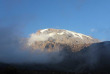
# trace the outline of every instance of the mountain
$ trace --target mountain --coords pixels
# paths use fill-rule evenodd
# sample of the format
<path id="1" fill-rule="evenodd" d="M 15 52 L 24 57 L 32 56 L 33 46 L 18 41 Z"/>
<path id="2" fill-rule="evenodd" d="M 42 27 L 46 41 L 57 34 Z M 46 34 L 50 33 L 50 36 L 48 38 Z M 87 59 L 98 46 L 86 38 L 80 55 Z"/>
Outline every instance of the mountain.
<path id="1" fill-rule="evenodd" d="M 89 70 L 93 71 L 97 72 L 95 71 L 100 72 L 110 72 L 110 41 L 103 41 L 105 42 L 95 43 L 85 49 L 84 49 L 80 52 L 85 54 L 86 61 L 88 61 L 88 64 Z"/>
<path id="2" fill-rule="evenodd" d="M 73 51 L 73 52 L 78 51 L 79 51 L 85 47 L 90 46 L 91 44 L 99 42 L 100 41 L 89 36 L 79 33 L 77 33 L 75 32 L 62 29 L 41 29 L 43 30 L 39 30 L 35 33 L 33 33 L 31 34 L 29 39 L 28 40 L 28 45 L 32 47 L 34 50 L 37 49 L 41 49 L 42 51 L 46 51 L 50 52 L 55 51 L 59 51 L 63 49 L 67 49 Z"/>
<path id="3" fill-rule="evenodd" d="M 36 51 L 33 53 L 32 51 L 30 56 L 30 54 L 27 56 L 29 59 L 29 63 L 27 63 L 23 62 L 19 64 L 20 63 L 12 63 L 0 62 L 0 74 L 5 74 L 6 71 L 6 74 L 10 72 L 15 72 L 14 74 L 18 73 L 19 74 L 24 73 L 22 74 L 34 73 L 32 74 L 39 72 L 54 73 L 61 72 L 59 73 L 66 72 L 64 73 L 73 72 L 84 72 L 88 73 L 95 72 L 110 72 L 110 41 L 102 42 L 101 42 L 98 40 L 86 35 L 70 31 L 66 30 L 58 29 L 44 29 L 31 34 L 30 38 L 28 38 L 28 46 L 32 47 L 34 51 L 35 50 L 40 49 L 40 50 L 44 51 L 48 51 L 48 54 L 47 52 L 45 53 L 49 55 L 48 56 L 44 55 L 44 54 L 40 56 L 38 55 L 41 53 L 37 54 Z M 20 53 L 17 50 L 17 54 L 19 54 L 17 57 L 19 57 L 19 55 L 22 55 L 22 52 Z M 23 56 L 22 58 L 21 61 L 24 60 L 28 59 Z M 46 62 L 42 63 L 43 60 L 42 59 L 47 59 L 45 60 L 49 62 Z M 61 52 L 59 53 L 60 52 L 53 53 L 54 51 L 58 51 L 57 50 Z M 34 60 L 33 62 L 30 62 L 32 60 L 31 58 L 35 59 Z M 28 53 L 26 52 L 23 54 L 25 55 Z M 2 57 L 1 60 L 6 58 Z M 13 60 L 13 58 L 9 59 L 8 57 L 9 60 Z M 39 61 L 39 59 L 41 59 L 40 62 Z M 62 51 L 67 50 L 64 52 Z M 15 52 L 10 52 L 13 53 Z M 29 50 L 31 50 L 30 48 Z M 13 56 L 15 57 L 17 56 Z M 38 60 L 36 60 L 37 58 Z M 75 52 L 76 51 L 78 52 Z"/>

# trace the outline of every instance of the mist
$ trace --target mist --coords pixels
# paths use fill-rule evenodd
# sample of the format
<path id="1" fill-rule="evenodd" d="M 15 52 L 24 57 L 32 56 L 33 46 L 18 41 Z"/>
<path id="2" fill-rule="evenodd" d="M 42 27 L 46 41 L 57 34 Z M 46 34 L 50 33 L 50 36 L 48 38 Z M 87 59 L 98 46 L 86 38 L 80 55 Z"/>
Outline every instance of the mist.
<path id="1" fill-rule="evenodd" d="M 36 42 L 34 41 L 44 41 L 48 40 L 49 37 L 53 37 L 54 35 L 54 33 L 46 34 L 44 34 L 36 35 L 36 33 L 32 33 L 31 35 L 30 33 L 30 38 L 28 39 L 28 43 L 26 44 L 30 45 L 34 43 Z"/>
<path id="2" fill-rule="evenodd" d="M 15 27 L 17 26 L 10 26 L 8 27 L 0 27 L 0 62 L 7 63 L 37 63 L 41 64 L 50 63 L 56 63 L 60 62 L 63 58 L 64 57 L 60 55 L 60 52 L 53 52 L 49 53 L 44 51 L 45 52 L 40 51 L 40 49 L 34 50 L 33 51 L 31 47 L 28 47 L 26 46 L 27 42 L 27 38 L 24 38 L 20 29 L 20 28 Z"/>

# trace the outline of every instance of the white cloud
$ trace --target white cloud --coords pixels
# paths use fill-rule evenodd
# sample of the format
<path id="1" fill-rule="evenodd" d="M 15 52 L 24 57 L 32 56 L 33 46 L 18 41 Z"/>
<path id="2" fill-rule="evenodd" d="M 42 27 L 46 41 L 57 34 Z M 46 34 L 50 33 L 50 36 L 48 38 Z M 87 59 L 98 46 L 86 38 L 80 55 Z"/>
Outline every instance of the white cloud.
<path id="1" fill-rule="evenodd" d="M 98 31 L 97 30 L 93 28 L 89 31 L 94 32 Z"/>
<path id="2" fill-rule="evenodd" d="M 49 37 L 54 37 L 55 33 L 43 34 L 37 35 L 36 33 L 32 33 L 30 36 L 30 38 L 28 40 L 28 45 L 30 45 L 34 43 L 36 41 L 44 41 L 48 40 Z"/>

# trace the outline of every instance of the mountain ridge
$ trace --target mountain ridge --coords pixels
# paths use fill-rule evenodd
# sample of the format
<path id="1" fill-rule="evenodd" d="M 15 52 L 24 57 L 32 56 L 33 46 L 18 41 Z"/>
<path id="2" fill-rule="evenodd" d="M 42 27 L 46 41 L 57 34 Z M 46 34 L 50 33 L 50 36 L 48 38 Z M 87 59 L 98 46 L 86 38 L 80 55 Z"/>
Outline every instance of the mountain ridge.
<path id="1" fill-rule="evenodd" d="M 33 33 L 31 34 L 29 39 L 28 40 L 28 45 L 32 47 L 32 48 L 36 50 L 37 49 L 41 49 L 42 51 L 46 51 L 45 50 L 50 52 L 55 51 L 59 51 L 63 49 L 68 46 L 70 47 L 67 49 L 71 49 L 74 53 L 76 51 L 80 51 L 81 49 L 90 45 L 93 43 L 96 43 L 100 41 L 89 36 L 83 34 L 70 31 L 62 29 L 42 29 L 40 30 L 39 30 L 35 33 Z"/>

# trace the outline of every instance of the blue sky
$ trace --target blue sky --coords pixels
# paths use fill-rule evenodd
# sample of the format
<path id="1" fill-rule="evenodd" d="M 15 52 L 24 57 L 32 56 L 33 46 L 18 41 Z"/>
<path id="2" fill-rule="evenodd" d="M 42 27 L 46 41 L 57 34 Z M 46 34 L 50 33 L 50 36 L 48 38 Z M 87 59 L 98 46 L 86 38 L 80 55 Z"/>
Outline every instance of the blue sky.
<path id="1" fill-rule="evenodd" d="M 22 26 L 21 29 L 23 29 L 24 36 L 26 36 L 26 37 L 30 34 L 34 32 L 35 32 L 40 29 L 51 28 L 61 29 L 65 29 L 81 33 L 92 36 L 92 37 L 97 38 L 101 40 L 110 40 L 110 4 L 110 0 L 0 0 L 0 27 L 3 26 L 18 25 Z"/>

